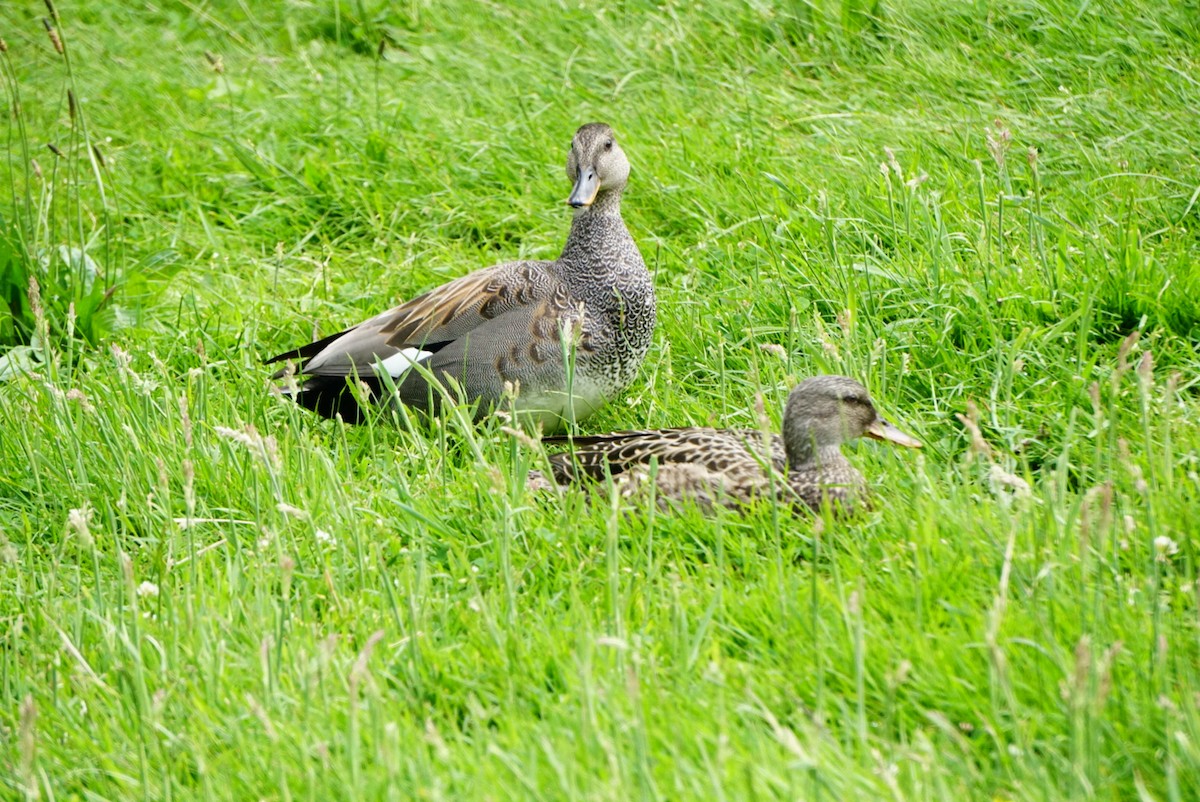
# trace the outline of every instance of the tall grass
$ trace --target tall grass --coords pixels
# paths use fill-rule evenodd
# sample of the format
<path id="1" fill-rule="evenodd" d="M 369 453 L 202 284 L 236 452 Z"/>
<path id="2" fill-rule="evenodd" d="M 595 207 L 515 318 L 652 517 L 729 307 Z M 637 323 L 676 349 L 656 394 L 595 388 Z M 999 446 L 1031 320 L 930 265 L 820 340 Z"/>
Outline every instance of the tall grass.
<path id="1" fill-rule="evenodd" d="M 62 348 L 78 337 L 85 345 L 97 345 L 126 322 L 151 288 L 150 279 L 170 276 L 172 251 L 147 252 L 140 261 L 132 261 L 127 249 L 122 209 L 118 197 L 111 197 L 106 187 L 112 182 L 103 139 L 94 136 L 89 126 L 84 76 L 77 75 L 71 42 L 54 3 L 45 0 L 46 15 L 36 23 L 44 39 L 31 40 L 31 24 L 18 31 L 21 39 L 0 45 L 0 67 L 6 103 L 7 211 L 0 210 L 0 346 L 8 346 L 0 376 L 44 358 L 47 336 Z M 46 328 L 39 334 L 36 304 L 41 303 Z M 117 304 L 117 289 L 123 290 L 124 310 Z M 22 91 L 22 83 L 33 84 L 32 91 Z M 58 81 L 42 79 L 44 75 L 55 75 Z"/>
<path id="2" fill-rule="evenodd" d="M 5 60 L 6 86 L 27 105 L 13 120 L 6 184 L 35 232 L 28 254 L 79 246 L 108 271 L 101 234 L 120 217 L 122 265 L 146 265 L 178 251 L 184 270 L 149 296 L 148 312 L 75 348 L 47 336 L 43 362 L 0 385 L 0 784 L 12 798 L 587 798 L 1191 799 L 1200 794 L 1195 516 L 1200 500 L 1197 424 L 1197 161 L 1193 146 L 1197 18 L 1180 4 L 912 3 L 517 5 L 333 2 L 294 8 L 231 3 L 136 9 L 101 2 L 72 9 L 71 80 L 32 11 L 16 11 L 9 56 L 39 44 L 46 61 Z M 660 331 L 638 384 L 585 423 L 587 430 L 694 423 L 757 428 L 756 396 L 772 422 L 796 379 L 824 371 L 862 378 L 884 410 L 928 444 L 914 456 L 863 443 L 848 454 L 872 478 L 878 509 L 847 522 L 797 520 L 765 506 L 744 516 L 629 509 L 610 494 L 533 497 L 522 478 L 543 459 L 539 443 L 453 412 L 429 424 L 403 415 L 354 428 L 317 420 L 270 393 L 259 359 L 483 264 L 556 255 L 567 226 L 561 161 L 575 126 L 597 118 L 613 123 L 634 166 L 624 211 L 660 291 Z M 64 160 L 53 201 L 56 240 L 36 214 L 47 191 L 25 172 L 38 157 L 30 100 L 71 90 L 79 102 L 57 116 Z M 78 112 L 86 107 L 88 130 L 111 136 L 100 203 Z"/>

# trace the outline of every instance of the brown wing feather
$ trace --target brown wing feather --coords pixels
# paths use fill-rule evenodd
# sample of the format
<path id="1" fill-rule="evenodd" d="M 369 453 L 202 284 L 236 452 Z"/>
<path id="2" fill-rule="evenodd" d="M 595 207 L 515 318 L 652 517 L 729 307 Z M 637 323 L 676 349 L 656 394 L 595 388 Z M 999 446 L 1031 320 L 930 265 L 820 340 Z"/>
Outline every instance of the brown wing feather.
<path id="1" fill-rule="evenodd" d="M 396 348 L 419 346 L 425 343 L 450 341 L 515 307 L 530 305 L 548 293 L 558 281 L 550 281 L 545 268 L 547 263 L 521 262 L 477 271 L 429 291 L 388 312 L 378 325 L 379 334 L 386 336 L 386 343 Z"/>
<path id="2" fill-rule="evenodd" d="M 504 313 L 555 295 L 561 288 L 559 278 L 547 269 L 549 262 L 516 262 L 483 269 L 451 281 L 345 331 L 324 339 L 319 349 L 313 344 L 280 355 L 268 361 L 299 357 L 305 360 L 298 372 L 305 375 L 345 376 L 354 373 L 367 373 L 366 369 L 406 348 L 416 348 L 433 351 L 462 337 Z"/>
<path id="3" fill-rule="evenodd" d="M 656 460 L 660 465 L 689 463 L 702 466 L 710 471 L 727 472 L 740 469 L 761 472 L 760 461 L 762 433 L 755 430 L 721 430 L 698 427 L 685 427 L 670 429 L 631 431 L 573 438 L 571 450 L 551 455 L 550 461 L 556 477 L 561 481 L 573 481 L 583 477 L 598 479 L 609 473 L 615 475 Z M 776 470 L 783 471 L 785 462 L 782 445 L 777 436 L 771 436 L 771 462 Z M 547 442 L 565 442 L 565 438 L 546 438 Z"/>

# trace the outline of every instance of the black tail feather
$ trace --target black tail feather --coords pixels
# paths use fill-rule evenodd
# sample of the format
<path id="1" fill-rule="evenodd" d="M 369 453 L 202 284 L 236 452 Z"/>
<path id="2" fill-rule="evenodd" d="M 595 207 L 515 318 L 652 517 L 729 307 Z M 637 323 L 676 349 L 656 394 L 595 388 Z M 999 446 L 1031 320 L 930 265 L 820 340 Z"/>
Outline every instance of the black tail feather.
<path id="1" fill-rule="evenodd" d="M 326 418 L 334 419 L 340 416 L 346 423 L 355 424 L 363 423 L 368 413 L 362 407 L 347 378 L 342 376 L 317 376 L 306 379 L 295 391 L 284 391 L 294 402 Z M 382 388 L 378 380 L 374 378 L 359 379 L 370 391 L 373 397 L 379 397 Z"/>

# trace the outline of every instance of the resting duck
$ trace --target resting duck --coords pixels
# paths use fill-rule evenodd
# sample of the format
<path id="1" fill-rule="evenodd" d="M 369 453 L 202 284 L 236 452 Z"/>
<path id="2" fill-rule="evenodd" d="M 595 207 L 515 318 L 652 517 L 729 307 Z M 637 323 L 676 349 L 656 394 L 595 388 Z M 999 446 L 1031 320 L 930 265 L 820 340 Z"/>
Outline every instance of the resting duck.
<path id="1" fill-rule="evenodd" d="M 841 443 L 863 436 L 915 448 L 922 444 L 880 416 L 862 384 L 845 376 L 826 375 L 808 378 L 793 389 L 785 407 L 781 437 L 772 435 L 764 446 L 763 434 L 755 430 L 723 430 L 695 427 L 639 431 L 573 437 L 571 450 L 551 455 L 550 462 L 555 480 L 563 484 L 612 475 L 631 492 L 646 484 L 652 474 L 651 460 L 658 462 L 654 482 L 658 498 L 675 501 L 689 499 L 708 509 L 717 504 L 736 508 L 773 492 L 776 500 L 800 508 L 819 509 L 826 500 L 839 512 L 849 512 L 866 497 L 866 479 L 841 453 Z M 548 437 L 545 442 L 568 442 L 564 437 Z"/>
<path id="2" fill-rule="evenodd" d="M 289 379 L 279 390 L 303 406 L 328 417 L 359 423 L 366 416 L 349 384 L 357 378 L 375 400 L 387 397 L 393 384 L 395 401 L 426 411 L 437 411 L 442 394 L 427 381 L 430 375 L 458 400 L 476 404 L 477 419 L 497 405 L 507 392 L 516 392 L 514 407 L 522 418 L 551 430 L 588 415 L 630 384 L 648 351 L 656 318 L 656 299 L 651 277 L 621 217 L 620 202 L 631 167 L 608 124 L 590 123 L 578 129 L 571 144 L 566 168 L 573 187 L 567 203 L 577 210 L 563 251 L 556 261 L 522 261 L 500 264 L 463 276 L 341 332 L 271 358 L 267 362 L 296 361 L 273 377 Z"/>

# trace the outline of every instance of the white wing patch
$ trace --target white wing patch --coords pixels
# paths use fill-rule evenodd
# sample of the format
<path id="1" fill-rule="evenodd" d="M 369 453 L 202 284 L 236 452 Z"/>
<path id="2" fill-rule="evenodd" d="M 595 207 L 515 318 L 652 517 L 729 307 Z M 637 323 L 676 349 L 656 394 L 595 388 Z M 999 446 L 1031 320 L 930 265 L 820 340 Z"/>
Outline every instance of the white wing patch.
<path id="1" fill-rule="evenodd" d="M 411 369 L 413 365 L 431 356 L 433 352 L 426 351 L 413 347 L 403 349 L 389 357 L 378 362 L 376 369 L 384 371 L 393 379 L 398 379 Z"/>

